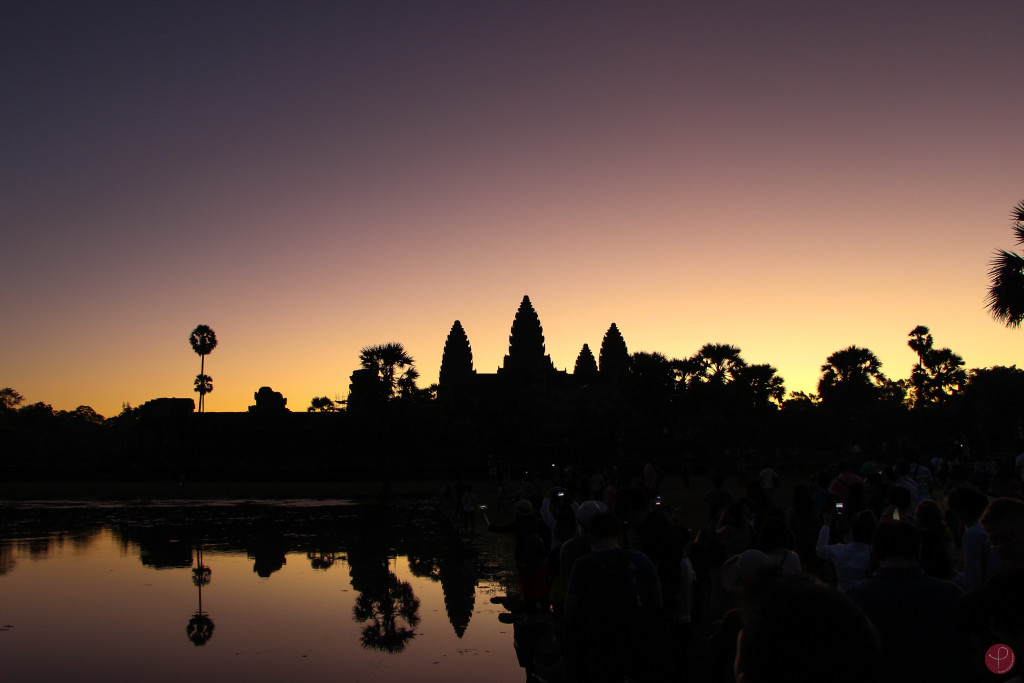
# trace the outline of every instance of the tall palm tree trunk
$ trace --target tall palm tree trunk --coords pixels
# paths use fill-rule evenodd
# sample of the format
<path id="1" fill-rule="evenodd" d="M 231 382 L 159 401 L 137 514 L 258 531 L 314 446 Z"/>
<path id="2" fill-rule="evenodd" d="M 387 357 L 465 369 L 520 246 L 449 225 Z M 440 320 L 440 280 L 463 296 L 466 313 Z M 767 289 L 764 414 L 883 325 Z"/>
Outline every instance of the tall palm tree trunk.
<path id="1" fill-rule="evenodd" d="M 199 412 L 202 413 L 204 412 L 205 392 L 201 391 L 199 393 Z M 205 354 L 201 354 L 201 370 L 200 375 L 204 375 L 204 368 Z"/>

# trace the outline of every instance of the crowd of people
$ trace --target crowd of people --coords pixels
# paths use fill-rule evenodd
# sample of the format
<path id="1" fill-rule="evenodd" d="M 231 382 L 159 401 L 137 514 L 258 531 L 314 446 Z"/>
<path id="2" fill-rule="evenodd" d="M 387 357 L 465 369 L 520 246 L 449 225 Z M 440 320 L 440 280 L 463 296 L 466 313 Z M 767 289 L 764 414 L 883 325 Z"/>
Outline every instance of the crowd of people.
<path id="1" fill-rule="evenodd" d="M 517 624 L 544 624 L 558 652 L 538 679 L 574 681 L 843 681 L 1022 681 L 1022 665 L 985 661 L 993 645 L 1024 656 L 1024 460 L 985 469 L 970 462 L 910 457 L 887 463 L 850 460 L 807 475 L 789 475 L 786 488 L 770 462 L 728 487 L 724 473 L 712 474 L 710 491 L 673 491 L 674 508 L 662 502 L 661 471 L 652 462 L 636 472 L 567 469 L 544 491 L 524 486 L 512 499 L 513 520 L 487 526 L 491 532 L 514 534 L 519 595 L 507 620 Z"/>

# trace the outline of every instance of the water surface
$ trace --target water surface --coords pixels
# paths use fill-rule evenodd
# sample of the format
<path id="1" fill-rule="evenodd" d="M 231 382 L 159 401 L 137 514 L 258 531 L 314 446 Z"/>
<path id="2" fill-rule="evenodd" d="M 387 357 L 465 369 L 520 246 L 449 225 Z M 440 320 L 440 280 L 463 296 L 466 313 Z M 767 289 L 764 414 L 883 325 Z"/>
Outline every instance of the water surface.
<path id="1" fill-rule="evenodd" d="M 385 505 L 355 505 L 345 501 L 209 502 L 168 502 L 153 504 L 24 503 L 0 508 L 0 660 L 5 681 L 72 680 L 226 680 L 277 681 L 297 678 L 356 681 L 521 681 L 526 678 L 515 657 L 511 627 L 500 623 L 490 597 L 504 593 L 502 563 L 473 536 L 456 533 L 431 503 L 406 501 Z"/>

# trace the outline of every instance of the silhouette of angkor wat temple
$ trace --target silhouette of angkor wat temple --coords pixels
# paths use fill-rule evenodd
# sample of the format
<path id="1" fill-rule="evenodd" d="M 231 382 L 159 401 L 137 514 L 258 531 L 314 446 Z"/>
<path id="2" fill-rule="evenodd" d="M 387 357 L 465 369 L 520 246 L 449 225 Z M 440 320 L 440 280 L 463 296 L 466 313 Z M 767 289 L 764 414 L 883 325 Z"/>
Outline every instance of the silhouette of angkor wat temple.
<path id="1" fill-rule="evenodd" d="M 572 373 L 556 369 L 546 351 L 542 325 L 529 297 L 524 296 L 514 317 L 509 338 L 509 349 L 496 373 L 479 373 L 474 369 L 471 345 L 460 320 L 455 320 L 445 343 L 439 375 L 438 399 L 448 401 L 483 400 L 489 397 L 527 394 L 555 398 L 561 393 L 595 385 L 614 387 L 628 371 L 629 357 L 627 347 L 615 323 L 611 324 L 602 342 L 599 363 L 588 344 L 583 344 Z"/>

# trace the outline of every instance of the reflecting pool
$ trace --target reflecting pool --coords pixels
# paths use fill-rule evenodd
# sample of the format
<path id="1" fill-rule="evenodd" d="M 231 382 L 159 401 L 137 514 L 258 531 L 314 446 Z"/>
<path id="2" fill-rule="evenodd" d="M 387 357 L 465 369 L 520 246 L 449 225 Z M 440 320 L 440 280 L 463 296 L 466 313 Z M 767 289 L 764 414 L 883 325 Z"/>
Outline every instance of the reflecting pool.
<path id="1" fill-rule="evenodd" d="M 524 681 L 513 647 L 512 627 L 498 622 L 501 607 L 490 603 L 490 597 L 504 593 L 502 563 L 471 534 L 458 534 L 430 502 L 404 501 L 380 505 L 353 504 L 345 501 L 209 502 L 170 502 L 155 504 L 28 503 L 0 506 L 0 677 L 5 681 L 81 680 L 218 680 L 279 681 L 293 679 L 361 681 Z"/>

